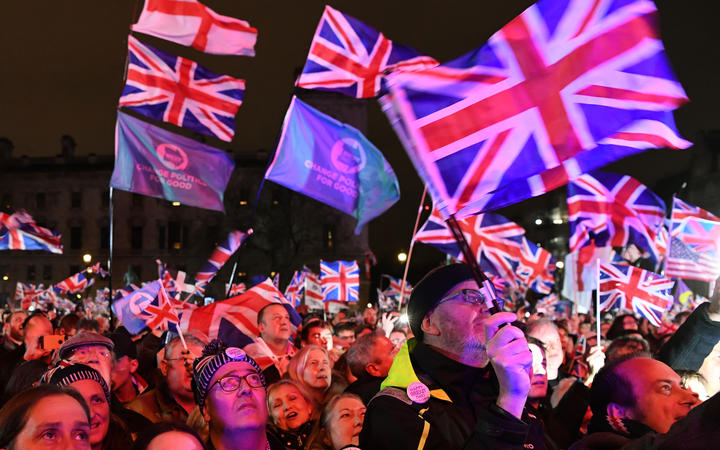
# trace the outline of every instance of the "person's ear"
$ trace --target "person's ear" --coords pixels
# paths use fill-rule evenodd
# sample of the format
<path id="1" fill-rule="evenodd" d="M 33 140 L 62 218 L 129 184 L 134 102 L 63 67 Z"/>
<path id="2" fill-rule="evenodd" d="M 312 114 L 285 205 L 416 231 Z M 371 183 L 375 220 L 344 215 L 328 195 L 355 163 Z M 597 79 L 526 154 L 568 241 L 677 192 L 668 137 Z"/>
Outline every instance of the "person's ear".
<path id="1" fill-rule="evenodd" d="M 128 360 L 130 361 L 129 368 L 129 370 L 131 374 L 136 372 L 139 366 L 139 364 L 138 360 L 130 358 L 132 359 Z"/>
<path id="2" fill-rule="evenodd" d="M 168 363 L 164 358 L 159 361 L 159 369 L 164 377 L 167 377 L 168 371 Z"/>
<path id="3" fill-rule="evenodd" d="M 425 335 L 440 336 L 440 331 L 432 319 L 432 314 L 428 313 L 423 319 L 421 323 L 421 329 Z"/>
<path id="4" fill-rule="evenodd" d="M 612 402 L 607 405 L 606 411 L 609 417 L 626 418 L 630 418 L 630 408 L 623 406 L 617 404 Z"/>
<path id="5" fill-rule="evenodd" d="M 370 375 L 376 377 L 378 377 L 383 376 L 377 368 L 375 363 L 368 363 L 365 367 L 365 371 Z"/>

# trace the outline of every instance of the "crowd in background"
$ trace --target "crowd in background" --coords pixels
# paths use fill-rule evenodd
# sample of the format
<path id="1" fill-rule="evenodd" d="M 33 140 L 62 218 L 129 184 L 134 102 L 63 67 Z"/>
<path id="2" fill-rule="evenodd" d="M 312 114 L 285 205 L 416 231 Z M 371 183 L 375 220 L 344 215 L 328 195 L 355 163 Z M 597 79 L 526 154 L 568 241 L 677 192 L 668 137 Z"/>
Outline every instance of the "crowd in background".
<path id="1" fill-rule="evenodd" d="M 691 311 L 679 312 L 659 328 L 628 312 L 602 315 L 600 343 L 593 314 L 545 315 L 527 307 L 491 314 L 466 265 L 454 264 L 431 271 L 412 291 L 406 315 L 369 308 L 353 313 L 345 311 L 330 317 L 307 313 L 296 330 L 284 305 L 271 303 L 258 313 L 259 338 L 243 348 L 191 331 L 181 335 L 147 331 L 133 336 L 120 324 L 103 317 L 88 317 L 81 311 L 58 316 L 52 311 L 5 311 L 0 351 L 0 448 L 203 449 L 500 448 L 675 448 L 680 441 L 687 448 L 713 448 L 716 394 L 720 389 L 720 293 Z"/>

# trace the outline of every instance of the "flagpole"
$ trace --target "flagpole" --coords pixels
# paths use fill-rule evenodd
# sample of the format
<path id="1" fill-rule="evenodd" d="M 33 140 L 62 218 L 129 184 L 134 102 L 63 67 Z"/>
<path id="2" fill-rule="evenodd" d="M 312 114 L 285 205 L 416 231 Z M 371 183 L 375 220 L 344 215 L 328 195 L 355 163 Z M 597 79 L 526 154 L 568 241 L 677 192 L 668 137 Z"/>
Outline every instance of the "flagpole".
<path id="1" fill-rule="evenodd" d="M 465 263 L 469 266 L 478 285 L 483 288 L 490 298 L 491 304 L 488 304 L 489 310 L 492 315 L 502 311 L 494 285 L 484 273 L 481 269 L 478 261 L 472 251 L 454 215 L 452 213 L 446 221 L 448 227 L 452 233 L 456 242 L 460 249 Z"/>
<path id="2" fill-rule="evenodd" d="M 113 234 L 114 236 L 114 220 L 113 189 L 112 185 L 109 189 L 109 254 L 107 263 L 108 271 L 109 295 L 109 306 L 111 306 L 113 302 L 112 275 L 113 271 L 112 266 L 112 262 L 114 243 Z M 110 313 L 112 316 L 112 308 L 108 308 L 110 309 Z"/>
<path id="3" fill-rule="evenodd" d="M 424 202 L 426 196 L 427 190 L 427 185 L 425 185 L 421 198 L 421 200 L 416 217 L 416 219 L 409 246 L 408 255 L 405 263 L 404 272 L 401 283 L 400 288 L 400 300 L 398 306 L 398 311 L 404 302 L 404 291 L 406 284 L 407 276 L 414 246 L 415 241 L 415 237 L 418 227 L 421 214 L 423 210 Z"/>
<path id="4" fill-rule="evenodd" d="M 230 296 L 230 292 L 232 289 L 238 263 L 237 260 L 237 256 L 233 265 L 233 266 L 227 290 L 225 296 L 226 300 Z"/>
<path id="5" fill-rule="evenodd" d="M 596 261 L 596 279 L 597 283 L 596 290 L 596 327 L 597 341 L 596 346 L 601 348 L 601 340 L 600 305 L 600 261 L 599 257 Z"/>

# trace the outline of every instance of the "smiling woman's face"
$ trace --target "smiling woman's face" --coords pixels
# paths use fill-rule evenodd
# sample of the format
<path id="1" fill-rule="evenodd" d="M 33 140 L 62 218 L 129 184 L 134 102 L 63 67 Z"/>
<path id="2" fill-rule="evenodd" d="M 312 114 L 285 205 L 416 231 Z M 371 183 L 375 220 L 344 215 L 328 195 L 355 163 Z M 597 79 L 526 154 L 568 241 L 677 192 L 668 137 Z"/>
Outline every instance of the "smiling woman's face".
<path id="1" fill-rule="evenodd" d="M 269 394 L 268 401 L 273 422 L 281 429 L 288 431 L 297 430 L 300 426 L 309 421 L 312 415 L 312 406 L 295 386 L 288 384 L 282 384 L 272 389 Z"/>

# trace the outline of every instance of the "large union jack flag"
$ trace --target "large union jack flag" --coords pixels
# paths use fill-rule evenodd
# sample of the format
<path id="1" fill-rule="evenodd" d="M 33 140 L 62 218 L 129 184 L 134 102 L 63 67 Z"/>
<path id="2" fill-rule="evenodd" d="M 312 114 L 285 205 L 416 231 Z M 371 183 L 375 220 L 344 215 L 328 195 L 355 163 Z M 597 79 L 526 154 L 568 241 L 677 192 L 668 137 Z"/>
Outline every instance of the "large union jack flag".
<path id="1" fill-rule="evenodd" d="M 323 299 L 324 301 L 335 300 L 346 302 L 357 302 L 359 298 L 359 267 L 356 261 L 337 261 L 329 262 L 320 260 L 320 265 L 321 273 L 320 277 Z"/>
<path id="2" fill-rule="evenodd" d="M 295 271 L 292 277 L 290 282 L 287 286 L 285 290 L 285 296 L 290 303 L 296 307 L 301 303 L 303 292 L 305 277 L 304 273 L 301 271 Z"/>
<path id="3" fill-rule="evenodd" d="M 485 213 L 458 220 L 458 223 L 469 245 L 484 271 L 500 276 L 512 286 L 517 287 L 519 283 L 515 271 L 521 258 L 521 239 L 525 232 L 523 228 L 502 216 L 494 213 Z M 439 210 L 434 209 L 426 222 L 416 235 L 415 240 L 435 247 L 457 259 L 462 260 L 462 255 L 451 232 Z"/>
<path id="4" fill-rule="evenodd" d="M 720 219 L 708 211 L 689 204 L 674 197 L 670 228 L 670 244 L 665 269 L 666 276 L 712 282 L 720 276 Z"/>
<path id="5" fill-rule="evenodd" d="M 244 80 L 234 78 L 227 75 L 213 73 L 190 60 L 169 54 L 142 43 L 130 35 L 128 43 L 129 58 L 126 85 L 120 98 L 119 105 L 133 110 L 153 119 L 166 122 L 227 141 L 231 141 L 235 131 L 235 116 L 242 102 L 245 88 Z"/>
<path id="6" fill-rule="evenodd" d="M 61 235 L 49 229 L 37 225 L 32 217 L 26 211 L 19 211 L 12 214 L 7 214 L 0 211 L 0 250 L 41 250 L 61 254 L 63 253 L 63 245 L 60 243 Z"/>
<path id="7" fill-rule="evenodd" d="M 673 298 L 671 292 L 675 282 L 660 275 L 632 266 L 600 263 L 598 267 L 599 273 L 599 289 L 600 307 L 603 312 L 615 307 L 632 311 L 643 316 L 651 323 L 656 326 L 661 325 L 663 313 L 671 308 L 673 304 Z"/>
<path id="8" fill-rule="evenodd" d="M 385 111 L 444 217 L 455 213 L 457 218 L 497 208 L 538 195 L 565 184 L 578 176 L 626 156 L 656 147 L 687 148 L 690 143 L 678 137 L 671 111 L 688 100 L 681 85 L 674 79 L 656 28 L 657 18 L 655 6 L 648 0 L 625 1 L 601 0 L 541 0 L 490 37 L 487 44 L 471 53 L 432 69 L 387 75 L 389 94 L 381 98 Z"/>
<path id="9" fill-rule="evenodd" d="M 634 243 L 638 248 L 651 252 L 655 260 L 659 260 L 661 251 L 657 248 L 656 243 L 664 223 L 666 211 L 664 201 L 641 183 L 629 176 L 596 171 L 591 174 L 585 174 L 568 184 L 567 204 L 570 227 L 570 251 L 575 251 L 582 247 L 590 244 L 592 239 L 597 247 L 623 247 Z"/>
<path id="10" fill-rule="evenodd" d="M 252 342 L 252 338 L 259 337 L 257 314 L 263 307 L 273 303 L 281 304 L 288 312 L 294 330 L 303 320 L 285 297 L 275 287 L 269 278 L 240 295 L 189 311 L 183 311 L 180 320 L 180 327 L 182 331 L 198 330 L 212 339 L 218 338 L 231 345 L 242 347 Z"/>
<path id="11" fill-rule="evenodd" d="M 171 300 L 163 288 L 161 279 L 146 284 L 140 289 L 136 289 L 121 298 L 114 301 L 112 305 L 112 310 L 118 318 L 129 331 L 134 334 L 138 333 L 146 327 L 158 330 L 173 330 L 177 328 L 182 311 L 186 309 L 189 311 L 193 309 L 193 305 Z"/>
<path id="12" fill-rule="evenodd" d="M 338 92 L 355 98 L 366 98 L 376 96 L 381 87 L 381 81 L 385 73 L 393 71 L 411 71 L 435 66 L 439 63 L 432 58 L 420 54 L 411 48 L 393 43 L 381 33 L 352 17 L 326 6 L 313 39 L 306 63 L 296 83 L 298 87 L 309 89 L 317 89 Z"/>
<path id="13" fill-rule="evenodd" d="M 246 233 L 236 230 L 231 232 L 225 242 L 221 244 L 214 250 L 209 259 L 201 269 L 196 273 L 195 278 L 196 282 L 193 294 L 203 296 L 207 286 L 217 273 L 253 231 L 250 229 Z"/>
<path id="14" fill-rule="evenodd" d="M 53 290 L 58 293 L 67 295 L 68 294 L 75 294 L 83 291 L 94 284 L 95 280 L 86 278 L 82 272 L 79 272 L 58 283 L 53 286 Z"/>
<path id="15" fill-rule="evenodd" d="M 550 294 L 555 283 L 553 274 L 555 270 L 555 260 L 550 252 L 530 242 L 527 238 L 523 236 L 519 262 L 516 271 L 516 277 L 523 286 L 542 294 Z"/>

